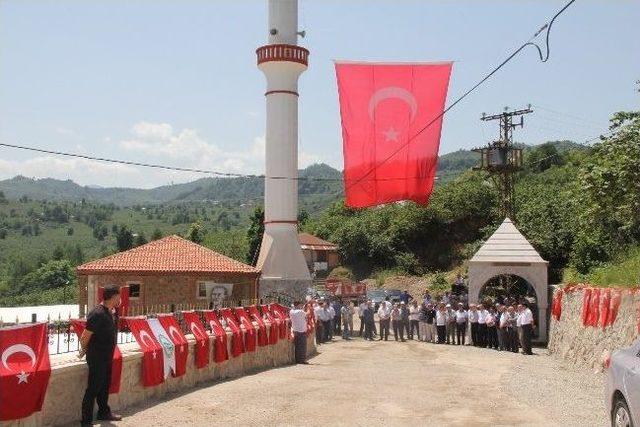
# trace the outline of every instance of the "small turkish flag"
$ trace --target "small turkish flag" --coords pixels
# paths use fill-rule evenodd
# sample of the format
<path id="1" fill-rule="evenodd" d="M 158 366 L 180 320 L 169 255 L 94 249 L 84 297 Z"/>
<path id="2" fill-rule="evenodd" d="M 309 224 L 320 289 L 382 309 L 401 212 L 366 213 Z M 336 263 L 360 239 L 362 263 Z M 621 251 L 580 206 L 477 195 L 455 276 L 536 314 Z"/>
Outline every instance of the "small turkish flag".
<path id="1" fill-rule="evenodd" d="M 193 311 L 184 311 L 183 316 L 187 329 L 191 331 L 196 341 L 195 350 L 195 364 L 198 369 L 208 365 L 209 361 L 209 338 L 197 313 Z"/>
<path id="2" fill-rule="evenodd" d="M 20 325 L 0 329 L 0 421 L 13 420 L 23 418 L 41 410 L 45 397 L 51 371 L 48 349 L 47 323 L 36 323 L 38 324 Z"/>
<path id="3" fill-rule="evenodd" d="M 175 362 L 176 366 L 174 376 L 177 377 L 185 374 L 188 355 L 188 342 L 178 323 L 173 314 L 159 314 L 157 317 L 160 323 L 173 343 L 175 348 Z"/>
<path id="4" fill-rule="evenodd" d="M 115 393 L 119 393 L 121 381 L 122 365 L 122 355 L 120 349 L 116 344 L 114 351 L 112 362 L 112 366 L 110 383 L 109 392 L 111 394 Z M 82 319 L 72 319 L 71 321 L 73 328 L 79 340 L 86 327 L 86 320 Z"/>
<path id="5" fill-rule="evenodd" d="M 412 200 L 421 204 L 427 204 L 433 188 L 439 148 L 443 113 L 452 64 L 452 62 L 416 64 L 378 64 L 345 62 L 335 64 L 338 83 L 342 126 L 344 161 L 344 179 L 346 204 L 351 207 L 362 208 L 402 200 Z"/>
<path id="6" fill-rule="evenodd" d="M 261 305 L 261 310 L 263 315 L 270 324 L 269 335 L 269 344 L 273 345 L 277 343 L 279 339 L 280 324 L 280 320 L 273 316 L 269 309 L 267 305 Z"/>
<path id="7" fill-rule="evenodd" d="M 142 373 L 142 378 L 143 386 L 147 387 L 158 385 L 164 382 L 165 372 L 163 356 L 163 349 L 154 336 L 154 333 L 146 319 L 140 318 L 128 318 L 127 323 L 133 335 L 143 352 Z"/>
<path id="8" fill-rule="evenodd" d="M 262 317 L 256 305 L 248 306 L 248 312 L 251 317 L 258 325 L 258 346 L 264 346 L 268 345 L 268 340 L 266 326 Z"/>
<path id="9" fill-rule="evenodd" d="M 245 346 L 246 351 L 251 352 L 256 351 L 257 341 L 257 332 L 250 318 L 246 312 L 243 307 L 238 307 L 234 310 L 237 318 L 241 324 L 244 328 Z"/>
<path id="10" fill-rule="evenodd" d="M 242 331 L 235 316 L 232 312 L 230 308 L 223 308 L 219 311 L 221 316 L 228 326 L 232 333 L 232 345 L 231 352 L 233 357 L 236 357 L 245 352 Z"/>
<path id="11" fill-rule="evenodd" d="M 205 310 L 204 315 L 205 321 L 208 322 L 212 333 L 215 338 L 215 348 L 214 359 L 216 363 L 220 363 L 229 359 L 227 344 L 227 335 L 217 316 L 213 310 Z"/>

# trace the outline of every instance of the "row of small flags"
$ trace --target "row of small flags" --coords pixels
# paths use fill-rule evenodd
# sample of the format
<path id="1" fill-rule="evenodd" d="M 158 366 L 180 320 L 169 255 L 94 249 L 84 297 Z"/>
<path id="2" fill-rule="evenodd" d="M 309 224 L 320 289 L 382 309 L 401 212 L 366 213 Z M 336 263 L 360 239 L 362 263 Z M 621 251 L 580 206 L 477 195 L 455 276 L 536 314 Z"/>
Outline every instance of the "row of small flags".
<path id="1" fill-rule="evenodd" d="M 185 323 L 195 339 L 194 362 L 197 369 L 208 365 L 211 359 L 218 364 L 247 352 L 254 352 L 256 348 L 275 344 L 282 339 L 291 339 L 291 324 L 287 308 L 278 304 L 265 305 L 222 309 L 218 312 L 211 310 L 181 312 Z M 17 325 L 0 329 L 0 421 L 21 419 L 41 410 L 47 390 L 51 369 L 48 348 L 48 324 L 44 322 L 24 325 Z M 179 377 L 186 373 L 188 353 L 188 341 L 177 320 L 173 314 L 158 314 L 155 318 L 139 317 L 124 317 L 119 320 L 129 328 L 143 353 L 142 372 L 142 383 L 145 388 L 163 383 L 168 376 Z M 113 357 L 110 393 L 119 393 L 122 368 L 122 354 L 117 345 Z M 72 319 L 73 330 L 80 337 L 86 326 L 85 319 Z M 232 332 L 229 352 L 225 326 Z M 315 325 L 309 316 L 308 325 L 308 334 Z M 210 355 L 210 341 L 213 341 L 213 355 Z M 267 332 L 266 321 L 272 326 Z"/>

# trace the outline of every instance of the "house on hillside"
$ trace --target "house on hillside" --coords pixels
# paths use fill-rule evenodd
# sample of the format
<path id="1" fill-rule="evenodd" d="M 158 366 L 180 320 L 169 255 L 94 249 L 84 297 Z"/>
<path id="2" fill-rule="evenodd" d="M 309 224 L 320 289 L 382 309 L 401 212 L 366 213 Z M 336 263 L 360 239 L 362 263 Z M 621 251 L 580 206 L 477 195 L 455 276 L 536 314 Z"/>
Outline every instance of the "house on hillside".
<path id="1" fill-rule="evenodd" d="M 329 242 L 307 233 L 299 233 L 298 237 L 303 254 L 310 272 L 312 275 L 316 274 L 325 274 L 335 267 L 339 265 L 338 245 Z"/>
<path id="2" fill-rule="evenodd" d="M 178 236 L 172 235 L 141 246 L 81 265 L 77 267 L 80 314 L 83 315 L 98 302 L 98 288 L 107 285 L 129 286 L 131 312 L 139 312 L 136 307 L 149 307 L 153 305 L 190 304 L 205 308 L 212 300 L 232 299 L 236 300 L 257 298 L 257 282 L 261 272 L 256 268 L 230 258 Z"/>

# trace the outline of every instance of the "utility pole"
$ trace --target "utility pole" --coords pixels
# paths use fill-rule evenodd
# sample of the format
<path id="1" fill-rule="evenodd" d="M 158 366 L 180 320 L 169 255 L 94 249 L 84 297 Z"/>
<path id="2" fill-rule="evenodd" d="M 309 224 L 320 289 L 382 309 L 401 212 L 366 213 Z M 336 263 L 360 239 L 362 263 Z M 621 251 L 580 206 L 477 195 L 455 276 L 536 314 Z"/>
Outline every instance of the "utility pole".
<path id="1" fill-rule="evenodd" d="M 532 112 L 530 104 L 527 108 L 509 112 L 506 106 L 503 113 L 491 115 L 482 114 L 481 121 L 500 120 L 500 138 L 484 147 L 471 150 L 481 155 L 480 165 L 474 169 L 487 171 L 490 175 L 501 196 L 501 214 L 515 221 L 515 210 L 513 197 L 515 173 L 522 169 L 523 160 L 522 149 L 513 147 L 513 130 L 517 127 L 523 127 L 523 116 Z M 520 120 L 514 124 L 513 118 L 519 116 Z"/>

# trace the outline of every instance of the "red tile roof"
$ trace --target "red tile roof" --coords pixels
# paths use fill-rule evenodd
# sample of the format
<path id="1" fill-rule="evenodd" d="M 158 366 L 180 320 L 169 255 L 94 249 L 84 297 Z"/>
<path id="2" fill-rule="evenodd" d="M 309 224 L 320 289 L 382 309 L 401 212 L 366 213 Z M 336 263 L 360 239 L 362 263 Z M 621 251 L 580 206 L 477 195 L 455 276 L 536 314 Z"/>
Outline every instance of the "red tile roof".
<path id="1" fill-rule="evenodd" d="M 302 249 L 323 250 L 337 250 L 338 246 L 336 244 L 329 242 L 307 233 L 299 233 L 298 238 Z"/>
<path id="2" fill-rule="evenodd" d="M 225 256 L 207 248 L 175 235 L 172 235 L 129 250 L 125 251 L 100 259 L 89 262 L 77 267 L 77 273 L 82 274 L 89 274 L 119 272 L 160 272 L 183 273 L 213 272 L 232 273 L 260 273 L 256 268 Z"/>

